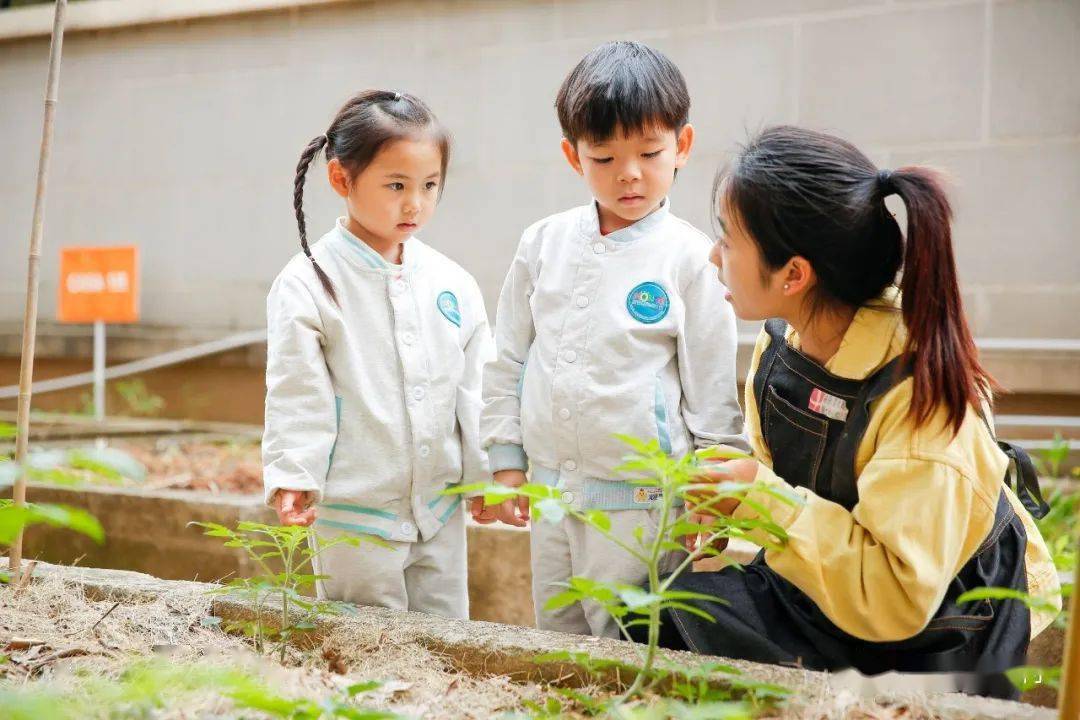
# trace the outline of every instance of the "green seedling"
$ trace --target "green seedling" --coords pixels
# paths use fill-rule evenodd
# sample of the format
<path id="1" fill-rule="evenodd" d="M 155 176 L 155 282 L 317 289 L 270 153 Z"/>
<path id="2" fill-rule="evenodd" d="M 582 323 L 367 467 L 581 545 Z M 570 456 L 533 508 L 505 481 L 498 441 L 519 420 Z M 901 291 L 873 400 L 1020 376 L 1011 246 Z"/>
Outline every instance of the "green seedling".
<path id="1" fill-rule="evenodd" d="M 641 664 L 624 668 L 633 680 L 618 699 L 604 706 L 604 713 L 628 717 L 628 703 L 665 682 L 670 683 L 678 673 L 656 667 L 662 615 L 668 610 L 677 610 L 714 620 L 692 601 L 700 600 L 724 603 L 723 598 L 672 589 L 674 579 L 691 568 L 695 560 L 721 554 L 720 541 L 732 538 L 766 537 L 767 547 L 781 548 L 788 538 L 782 528 L 773 522 L 767 509 L 751 497 L 751 491 L 767 493 L 793 505 L 802 500 L 763 484 L 718 482 L 706 476 L 723 470 L 709 461 L 745 458 L 743 453 L 715 448 L 676 459 L 668 457 L 655 439 L 647 442 L 620 435 L 633 451 L 618 471 L 633 484 L 662 489 L 657 501 L 660 517 L 655 537 L 648 541 L 641 526 L 630 541 L 613 535 L 611 518 L 605 511 L 576 509 L 562 500 L 561 489 L 530 483 L 514 489 L 502 486 L 475 484 L 449 489 L 446 493 L 484 493 L 485 503 L 493 505 L 518 496 L 528 497 L 537 521 L 558 522 L 568 516 L 590 526 L 647 567 L 648 581 L 646 588 L 597 581 L 586 577 L 572 577 L 564 591 L 551 598 L 545 609 L 552 610 L 581 602 L 598 603 L 612 618 L 622 634 L 629 641 L 631 628 L 645 627 L 648 639 L 644 646 L 635 644 Z M 755 519 L 736 519 L 722 514 L 709 524 L 696 523 L 684 508 L 689 498 L 697 501 L 696 513 L 705 513 L 727 500 L 737 499 L 758 511 Z M 696 550 L 686 555 L 673 572 L 661 578 L 660 564 L 668 550 L 682 551 L 684 537 L 697 537 Z M 596 672 L 611 671 L 611 661 L 556 655 L 543 656 L 539 661 L 570 660 Z M 700 703 L 712 703 L 714 695 L 692 692 L 688 684 L 680 688 Z M 556 709 L 552 702 L 538 709 L 548 714 Z M 687 716 L 671 707 L 667 709 L 675 716 Z M 723 712 L 737 712 L 725 703 Z M 745 704 L 737 703 L 740 712 L 744 712 Z M 682 669 L 683 678 L 693 671 Z M 711 717 L 743 717 L 720 714 Z"/>
<path id="2" fill-rule="evenodd" d="M 239 594 L 255 604 L 256 615 L 253 621 L 230 621 L 225 624 L 225 630 L 242 632 L 250 638 L 259 653 L 275 651 L 283 663 L 287 647 L 301 635 L 315 629 L 318 618 L 323 615 L 355 612 L 355 607 L 348 603 L 315 599 L 303 593 L 312 591 L 316 582 L 328 576 L 314 574 L 312 561 L 327 549 L 344 544 L 355 546 L 365 543 L 386 547 L 386 542 L 373 536 L 341 536 L 328 540 L 319 537 L 312 528 L 303 526 L 276 526 L 242 520 L 234 530 L 215 523 L 190 523 L 204 529 L 204 534 L 225 539 L 225 547 L 242 548 L 260 570 L 259 574 L 248 578 L 234 578 L 212 592 L 219 594 Z M 270 603 L 277 603 L 276 613 Z M 269 619 L 276 614 L 276 623 Z"/>

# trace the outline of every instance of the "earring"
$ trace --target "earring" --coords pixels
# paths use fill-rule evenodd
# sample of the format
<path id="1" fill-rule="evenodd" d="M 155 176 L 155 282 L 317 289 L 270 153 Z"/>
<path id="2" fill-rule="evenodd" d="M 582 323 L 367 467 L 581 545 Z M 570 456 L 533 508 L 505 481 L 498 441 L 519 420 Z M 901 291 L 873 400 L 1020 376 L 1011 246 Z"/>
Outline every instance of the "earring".
<path id="1" fill-rule="evenodd" d="M 785 291 L 790 289 L 790 285 L 786 283 L 782 286 Z"/>

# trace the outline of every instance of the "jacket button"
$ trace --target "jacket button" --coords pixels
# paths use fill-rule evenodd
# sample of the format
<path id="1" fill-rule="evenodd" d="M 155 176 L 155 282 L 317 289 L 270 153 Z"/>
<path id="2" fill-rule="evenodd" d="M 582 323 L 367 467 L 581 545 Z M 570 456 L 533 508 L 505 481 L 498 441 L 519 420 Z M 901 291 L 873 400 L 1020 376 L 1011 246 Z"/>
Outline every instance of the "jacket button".
<path id="1" fill-rule="evenodd" d="M 563 464 L 563 469 L 569 472 L 573 472 L 577 469 L 577 465 L 575 461 L 571 460 L 566 460 Z"/>
<path id="2" fill-rule="evenodd" d="M 593 245 L 593 250 L 595 254 L 602 254 L 605 252 L 606 248 L 604 244 L 600 242 L 598 242 Z"/>
<path id="3" fill-rule="evenodd" d="M 418 386 L 413 389 L 413 396 L 415 400 L 419 401 L 424 398 L 426 393 L 425 389 L 421 386 Z"/>
<path id="4" fill-rule="evenodd" d="M 401 532 L 404 534 L 410 534 L 414 531 L 414 527 L 412 523 L 406 521 L 401 523 Z"/>
<path id="5" fill-rule="evenodd" d="M 562 501 L 567 504 L 572 504 L 574 500 L 574 496 L 571 492 L 567 491 L 562 493 L 561 498 Z"/>
<path id="6" fill-rule="evenodd" d="M 402 341 L 407 345 L 412 345 L 416 340 L 416 335 L 411 332 L 405 332 L 402 337 Z"/>
<path id="7" fill-rule="evenodd" d="M 567 350 L 563 355 L 564 360 L 569 363 L 574 363 L 577 358 L 577 353 L 572 350 Z"/>
<path id="8" fill-rule="evenodd" d="M 579 295 L 576 299 L 576 305 L 580 308 L 584 308 L 588 306 L 589 302 L 589 298 L 583 295 Z"/>
<path id="9" fill-rule="evenodd" d="M 563 420 L 569 420 L 571 416 L 571 411 L 567 408 L 561 408 L 558 412 L 559 417 Z"/>
<path id="10" fill-rule="evenodd" d="M 425 444 L 426 445 L 421 445 L 418 449 L 419 456 L 423 458 L 428 456 L 430 452 L 429 446 Z"/>

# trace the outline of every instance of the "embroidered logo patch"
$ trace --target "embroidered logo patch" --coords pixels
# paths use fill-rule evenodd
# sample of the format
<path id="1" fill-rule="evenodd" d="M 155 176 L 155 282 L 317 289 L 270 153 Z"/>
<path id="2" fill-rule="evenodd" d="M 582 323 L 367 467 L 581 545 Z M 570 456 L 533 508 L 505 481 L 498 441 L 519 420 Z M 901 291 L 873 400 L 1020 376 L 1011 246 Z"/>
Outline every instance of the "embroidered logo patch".
<path id="1" fill-rule="evenodd" d="M 846 421 L 848 414 L 848 408 L 844 400 L 840 398 L 827 393 L 818 388 L 814 388 L 809 398 L 808 408 L 812 411 L 841 422 Z"/>
<path id="2" fill-rule="evenodd" d="M 461 327 L 461 314 L 457 298 L 451 291 L 444 291 L 437 297 L 437 305 L 439 310 L 443 316 L 457 327 Z"/>
<path id="3" fill-rule="evenodd" d="M 663 493 L 662 488 L 658 487 L 635 487 L 633 495 L 633 499 L 636 504 L 651 504 L 661 498 Z"/>
<path id="4" fill-rule="evenodd" d="M 627 297 L 626 306 L 629 313 L 634 319 L 646 324 L 652 324 L 658 322 L 664 318 L 668 312 L 670 304 L 667 292 L 658 283 L 649 281 L 638 285 L 631 290 Z"/>

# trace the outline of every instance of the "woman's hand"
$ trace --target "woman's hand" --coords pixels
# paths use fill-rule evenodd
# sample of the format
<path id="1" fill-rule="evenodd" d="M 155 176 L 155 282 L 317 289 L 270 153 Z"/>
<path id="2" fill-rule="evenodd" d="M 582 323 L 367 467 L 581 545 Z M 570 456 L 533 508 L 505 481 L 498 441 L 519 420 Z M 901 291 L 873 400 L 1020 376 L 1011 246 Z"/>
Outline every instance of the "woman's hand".
<path id="1" fill-rule="evenodd" d="M 285 526 L 309 526 L 314 522 L 316 514 L 315 506 L 308 506 L 312 494 L 308 491 L 282 490 L 278 491 L 274 498 L 274 506 L 280 523 Z"/>
<path id="2" fill-rule="evenodd" d="M 758 461 L 751 458 L 743 458 L 734 460 L 709 462 L 710 469 L 700 483 L 729 483 L 748 484 L 753 482 L 757 475 L 759 465 Z M 695 514 L 705 516 L 731 516 L 740 504 L 740 498 L 730 498 L 716 499 L 716 493 L 706 488 L 695 490 L 687 496 L 688 510 Z"/>
<path id="3" fill-rule="evenodd" d="M 716 498 L 716 493 L 706 488 L 697 490 L 687 495 L 688 521 L 696 525 L 711 526 L 715 517 L 732 515 L 741 502 L 739 498 Z M 700 482 L 733 483 L 745 484 L 753 482 L 757 474 L 758 462 L 750 457 L 725 461 L 708 461 L 713 468 Z M 704 536 L 708 537 L 711 533 L 702 532 L 697 535 L 687 535 L 683 537 L 683 543 L 688 553 L 703 552 L 706 548 L 700 546 Z M 724 552 L 728 543 L 728 538 L 722 536 L 708 545 L 717 552 Z"/>

